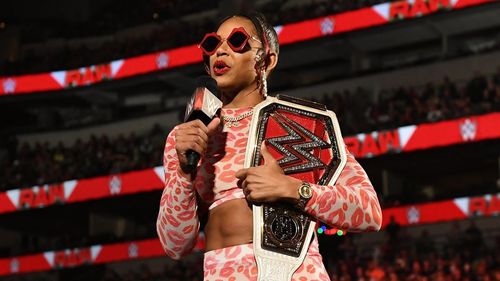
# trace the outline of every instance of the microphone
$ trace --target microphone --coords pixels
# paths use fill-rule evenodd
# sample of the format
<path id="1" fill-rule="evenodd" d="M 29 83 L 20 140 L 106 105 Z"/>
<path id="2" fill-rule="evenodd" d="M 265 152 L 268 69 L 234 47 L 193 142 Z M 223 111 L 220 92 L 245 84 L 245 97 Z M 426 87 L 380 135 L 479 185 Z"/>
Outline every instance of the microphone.
<path id="1" fill-rule="evenodd" d="M 206 126 L 215 118 L 218 111 L 222 106 L 222 101 L 218 97 L 217 84 L 216 80 L 209 76 L 201 76 L 196 79 L 196 88 L 194 93 L 187 105 L 185 115 L 185 122 L 186 122 L 198 119 L 202 121 Z M 190 172 L 194 171 L 200 159 L 200 154 L 190 149 L 186 154 L 188 162 L 186 169 Z"/>

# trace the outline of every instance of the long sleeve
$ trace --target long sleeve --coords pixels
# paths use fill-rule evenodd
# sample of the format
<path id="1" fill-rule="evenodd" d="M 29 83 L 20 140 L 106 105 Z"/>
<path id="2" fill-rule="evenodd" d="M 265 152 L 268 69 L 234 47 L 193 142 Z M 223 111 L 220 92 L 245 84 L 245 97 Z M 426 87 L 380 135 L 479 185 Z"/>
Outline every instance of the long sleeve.
<path id="1" fill-rule="evenodd" d="M 361 166 L 351 154 L 347 151 L 347 163 L 335 185 L 331 186 L 312 185 L 313 195 L 306 206 L 305 211 L 314 217 L 331 226 L 350 231 L 358 232 L 379 230 L 382 222 L 382 215 L 381 210 L 376 193 L 367 175 Z"/>
<path id="2" fill-rule="evenodd" d="M 167 255 L 174 259 L 178 259 L 190 253 L 195 245 L 199 234 L 199 229 L 200 225 L 197 213 L 198 204 L 196 198 L 196 193 L 191 180 L 179 174 L 178 169 L 179 162 L 175 148 L 175 139 L 174 137 L 176 128 L 174 128 L 167 138 L 164 153 L 164 161 L 165 185 L 161 199 L 159 212 L 156 225 L 159 238 L 164 249 Z"/>

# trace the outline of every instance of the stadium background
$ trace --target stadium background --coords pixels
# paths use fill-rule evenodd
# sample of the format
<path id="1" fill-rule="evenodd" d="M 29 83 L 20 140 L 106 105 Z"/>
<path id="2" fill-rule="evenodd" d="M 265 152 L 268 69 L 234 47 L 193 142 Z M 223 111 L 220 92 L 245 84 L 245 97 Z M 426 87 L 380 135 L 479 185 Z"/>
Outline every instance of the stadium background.
<path id="1" fill-rule="evenodd" d="M 181 118 L 196 77 L 203 74 L 199 50 L 195 46 L 205 32 L 211 31 L 222 16 L 255 9 L 264 13 L 277 29 L 282 47 L 279 65 L 269 82 L 270 92 L 292 95 L 323 102 L 338 115 L 346 144 L 365 168 L 373 182 L 384 211 L 383 232 L 364 234 L 344 233 L 340 230 L 319 228 L 320 249 L 332 280 L 500 280 L 500 25 L 500 2 L 484 0 L 413 0 L 401 1 L 355 0 L 330 1 L 320 0 L 192 1 L 171 0 L 139 1 L 88 0 L 78 1 L 25 1 L 0 2 L 0 280 L 202 280 L 202 238 L 193 254 L 178 262 L 165 257 L 155 233 L 155 223 L 162 186 L 162 154 L 165 137 Z"/>

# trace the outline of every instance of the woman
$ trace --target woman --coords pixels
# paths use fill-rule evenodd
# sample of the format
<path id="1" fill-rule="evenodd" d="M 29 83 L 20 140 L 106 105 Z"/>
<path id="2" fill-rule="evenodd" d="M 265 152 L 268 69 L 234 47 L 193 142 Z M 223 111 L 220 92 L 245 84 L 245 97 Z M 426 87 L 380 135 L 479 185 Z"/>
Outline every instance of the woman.
<path id="1" fill-rule="evenodd" d="M 256 14 L 249 16 L 233 16 L 223 21 L 216 32 L 205 36 L 200 45 L 203 53 L 206 70 L 217 82 L 223 103 L 220 119 L 216 118 L 207 126 L 197 120 L 178 125 L 168 136 L 164 154 L 164 162 L 166 185 L 162 196 L 157 223 L 157 230 L 162 244 L 168 256 L 177 259 L 191 252 L 198 237 L 199 229 L 198 207 L 206 203 L 210 204 L 207 224 L 205 228 L 206 248 L 204 267 L 205 280 L 256 280 L 257 270 L 252 248 L 252 203 L 283 201 L 298 203 L 300 199 L 298 188 L 303 183 L 299 180 L 285 175 L 264 144 L 261 151 L 266 164 L 262 166 L 243 169 L 249 126 L 253 107 L 266 98 L 266 79 L 277 64 L 279 51 L 277 34 L 261 15 Z M 381 213 L 376 194 L 365 172 L 350 153 L 348 162 L 335 186 L 321 186 L 312 184 L 313 195 L 305 205 L 304 212 L 332 226 L 352 231 L 379 230 L 381 222 Z M 318 249 L 316 236 L 301 267 L 293 275 L 294 280 L 308 279 L 329 280 Z M 203 156 L 195 172 L 190 174 L 185 167 L 187 163 L 186 154 L 187 150 L 194 150 Z"/>

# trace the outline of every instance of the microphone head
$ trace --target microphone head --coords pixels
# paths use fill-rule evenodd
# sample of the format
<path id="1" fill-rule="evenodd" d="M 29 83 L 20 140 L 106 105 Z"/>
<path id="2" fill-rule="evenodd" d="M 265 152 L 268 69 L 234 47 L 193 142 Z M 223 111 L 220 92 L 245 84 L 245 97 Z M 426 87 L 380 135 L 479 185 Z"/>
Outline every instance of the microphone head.
<path id="1" fill-rule="evenodd" d="M 206 88 L 213 94 L 217 97 L 219 97 L 218 92 L 218 88 L 216 80 L 210 76 L 206 75 L 205 76 L 201 76 L 197 77 L 196 82 L 196 87 L 198 88 L 202 87 Z"/>
<path id="2" fill-rule="evenodd" d="M 206 125 L 215 117 L 218 111 L 222 106 L 222 102 L 218 99 L 217 85 L 216 80 L 209 76 L 201 76 L 196 79 L 196 87 L 195 92 L 190 100 L 187 105 L 185 115 L 185 121 L 190 121 L 195 119 L 199 119 Z"/>

